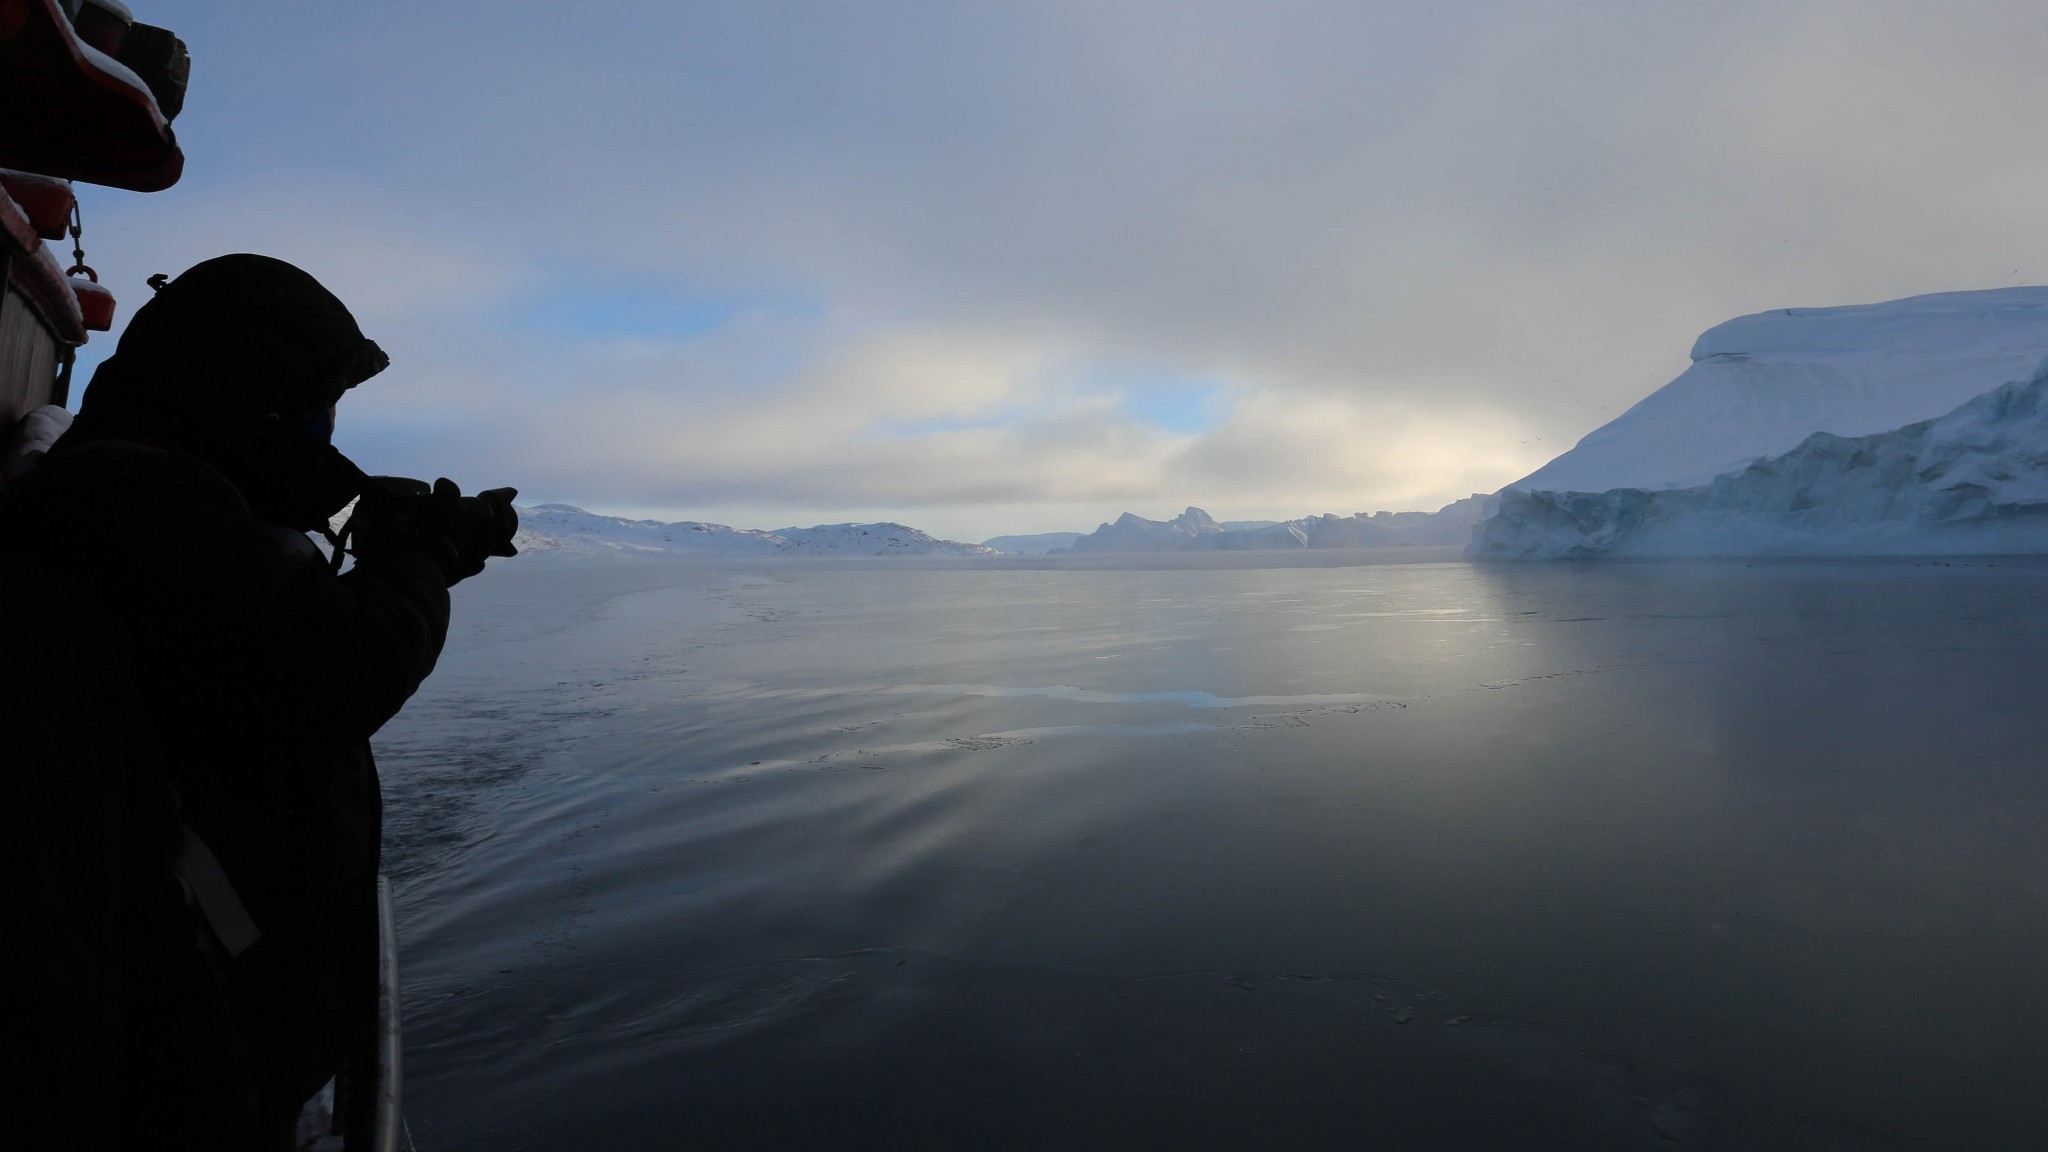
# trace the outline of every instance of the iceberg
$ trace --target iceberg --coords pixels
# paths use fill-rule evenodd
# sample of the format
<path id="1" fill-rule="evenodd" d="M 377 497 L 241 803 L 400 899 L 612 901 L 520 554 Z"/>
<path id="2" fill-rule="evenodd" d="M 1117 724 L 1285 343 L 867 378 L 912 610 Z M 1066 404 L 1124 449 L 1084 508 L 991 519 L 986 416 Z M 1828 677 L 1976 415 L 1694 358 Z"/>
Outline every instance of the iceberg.
<path id="1" fill-rule="evenodd" d="M 1813 433 L 1792 450 L 1689 488 L 1622 487 L 1600 492 L 1505 491 L 1498 495 L 1498 511 L 1476 529 L 1466 555 L 1474 558 L 1559 559 L 1630 557 L 2048 554 L 2048 359 L 2028 377 L 1990 390 L 1940 417 L 1865 436 Z"/>

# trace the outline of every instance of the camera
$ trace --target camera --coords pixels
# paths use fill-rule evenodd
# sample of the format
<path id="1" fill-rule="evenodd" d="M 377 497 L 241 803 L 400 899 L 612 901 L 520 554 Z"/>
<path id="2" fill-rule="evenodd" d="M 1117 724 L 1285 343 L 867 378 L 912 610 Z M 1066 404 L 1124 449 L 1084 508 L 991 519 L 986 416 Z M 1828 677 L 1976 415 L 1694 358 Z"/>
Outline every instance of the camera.
<path id="1" fill-rule="evenodd" d="M 516 556 L 513 539 L 518 527 L 517 511 L 511 506 L 518 490 L 506 486 L 463 497 L 456 483 L 443 477 L 432 484 L 407 477 L 375 476 L 366 479 L 352 515 L 341 533 L 348 551 L 360 561 L 379 559 L 409 551 L 423 553 L 439 567 L 450 584 L 481 571 L 487 558 Z"/>

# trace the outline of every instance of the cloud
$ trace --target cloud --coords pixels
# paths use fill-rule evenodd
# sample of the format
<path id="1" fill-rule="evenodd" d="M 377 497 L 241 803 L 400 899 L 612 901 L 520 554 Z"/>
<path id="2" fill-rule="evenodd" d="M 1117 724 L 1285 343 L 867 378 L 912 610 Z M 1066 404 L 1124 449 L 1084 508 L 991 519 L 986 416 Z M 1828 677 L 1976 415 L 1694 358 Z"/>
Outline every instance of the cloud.
<path id="1" fill-rule="evenodd" d="M 340 288 L 396 356 L 392 377 L 350 402 L 363 453 L 387 469 L 523 476 L 530 493 L 682 515 L 713 507 L 795 518 L 880 510 L 964 523 L 1041 506 L 1088 517 L 1199 502 L 1226 516 L 1429 505 L 1511 481 L 1679 371 L 1696 333 L 1736 313 L 2048 279 L 2048 220 L 2031 203 L 2044 174 L 2031 120 L 2048 87 L 2025 49 L 2048 33 L 2048 10 L 2011 0 L 1956 6 L 1831 0 L 1686 6 L 1595 0 L 1408 5 L 1190 0 L 961 6 L 879 2 L 854 9 L 623 0 L 592 20 L 546 5 L 450 3 L 168 14 L 200 55 L 183 132 L 193 173 L 182 188 L 100 213 L 108 259 L 179 265 L 215 252 L 257 246 L 297 259 Z"/>

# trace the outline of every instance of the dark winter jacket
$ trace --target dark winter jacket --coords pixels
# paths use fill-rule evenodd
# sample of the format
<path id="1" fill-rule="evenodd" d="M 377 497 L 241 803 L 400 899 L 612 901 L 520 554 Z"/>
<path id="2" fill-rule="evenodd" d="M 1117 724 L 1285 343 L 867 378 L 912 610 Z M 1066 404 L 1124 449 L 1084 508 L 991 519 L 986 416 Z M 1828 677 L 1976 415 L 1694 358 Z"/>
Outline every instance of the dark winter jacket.
<path id="1" fill-rule="evenodd" d="M 129 698 L 111 708 L 133 772 L 172 791 L 182 819 L 210 846 L 263 936 L 239 957 L 218 957 L 240 1044 L 267 1100 L 305 1099 L 334 1071 L 375 990 L 375 893 L 382 815 L 368 737 L 396 713 L 434 667 L 446 634 L 450 605 L 444 576 L 426 557 L 402 552 L 362 562 L 336 577 L 302 534 L 260 523 L 235 485 L 200 459 L 172 450 L 108 440 L 57 451 L 0 499 L 0 559 L 49 573 L 118 632 Z"/>

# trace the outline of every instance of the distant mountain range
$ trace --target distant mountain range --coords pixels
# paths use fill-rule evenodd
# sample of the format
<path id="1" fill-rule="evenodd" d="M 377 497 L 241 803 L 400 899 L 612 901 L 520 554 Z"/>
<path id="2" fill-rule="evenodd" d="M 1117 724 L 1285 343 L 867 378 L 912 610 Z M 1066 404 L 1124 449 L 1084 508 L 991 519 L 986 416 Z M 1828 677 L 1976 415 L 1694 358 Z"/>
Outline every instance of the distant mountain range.
<path id="1" fill-rule="evenodd" d="M 994 537 L 983 541 L 985 545 L 1008 555 L 1038 555 L 1063 553 L 1073 550 L 1076 542 L 1091 534 L 1075 532 L 1053 532 L 1027 535 L 1010 535 Z M 1271 527 L 1282 522 L 1269 520 L 1218 521 L 1224 531 L 1247 531 Z M 1207 513 L 1191 508 L 1189 513 L 1197 513 L 1206 518 Z M 1142 521 L 1149 524 L 1172 523 L 1164 522 Z M 1105 550 L 1098 548 L 1082 550 Z"/>
<path id="2" fill-rule="evenodd" d="M 1129 513 L 1075 540 L 1067 547 L 1074 553 L 1336 549 L 1466 544 L 1481 515 L 1486 496 L 1474 495 L 1433 512 L 1394 512 L 1357 513 L 1347 516 L 1327 514 L 1286 521 L 1244 521 L 1219 523 L 1201 508 L 1190 507 L 1172 520 L 1154 521 Z"/>
<path id="3" fill-rule="evenodd" d="M 666 522 L 607 516 L 564 504 L 544 504 L 519 510 L 521 525 L 513 543 L 524 553 L 601 555 L 754 556 L 988 556 L 997 552 L 984 545 L 941 540 L 919 530 L 895 523 L 851 523 L 762 531 L 694 521 Z"/>
<path id="4" fill-rule="evenodd" d="M 650 556 L 961 556 L 1038 555 L 1072 552 L 1150 552 L 1180 550 L 1282 550 L 1464 543 L 1478 517 L 1478 497 L 1448 506 L 1438 513 L 1387 513 L 1310 517 L 1292 521 L 1216 521 L 1198 507 L 1170 521 L 1152 521 L 1129 513 L 1091 533 L 1062 532 L 994 537 L 980 544 L 941 540 L 917 529 L 894 523 L 852 523 L 769 530 L 743 529 L 710 522 L 638 520 L 595 513 L 567 504 L 552 503 L 520 508 L 521 527 L 514 542 L 523 554 Z"/>

